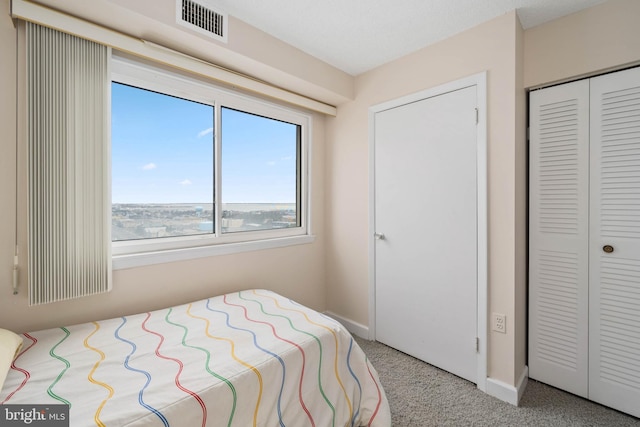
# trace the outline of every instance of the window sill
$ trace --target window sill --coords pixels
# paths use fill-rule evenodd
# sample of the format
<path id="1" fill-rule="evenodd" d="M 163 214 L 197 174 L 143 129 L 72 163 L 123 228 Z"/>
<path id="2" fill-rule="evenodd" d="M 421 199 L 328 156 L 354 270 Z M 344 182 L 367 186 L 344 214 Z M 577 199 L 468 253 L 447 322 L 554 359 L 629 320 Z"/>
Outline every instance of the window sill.
<path id="1" fill-rule="evenodd" d="M 207 257 L 278 248 L 311 243 L 315 241 L 315 236 L 311 235 L 303 235 L 301 236 L 295 236 L 246 242 L 229 243 L 200 247 L 131 254 L 113 256 L 112 261 L 112 266 L 113 270 L 118 270 L 172 262 L 188 260 Z"/>

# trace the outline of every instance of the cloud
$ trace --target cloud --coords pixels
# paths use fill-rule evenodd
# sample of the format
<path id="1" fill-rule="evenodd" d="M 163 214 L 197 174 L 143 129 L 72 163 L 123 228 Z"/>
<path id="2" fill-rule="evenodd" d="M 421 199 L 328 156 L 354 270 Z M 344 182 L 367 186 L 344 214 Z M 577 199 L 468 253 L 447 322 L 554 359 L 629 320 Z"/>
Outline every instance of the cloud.
<path id="1" fill-rule="evenodd" d="M 293 158 L 293 156 L 285 156 L 287 157 L 282 157 L 281 160 L 283 161 L 292 160 Z"/>
<path id="2" fill-rule="evenodd" d="M 266 163 L 268 164 L 266 165 L 270 166 L 274 166 L 276 165 L 276 161 L 270 161 Z"/>
<path id="3" fill-rule="evenodd" d="M 193 183 L 188 179 L 186 179 L 182 181 L 179 183 L 182 185 L 190 185 Z"/>
<path id="4" fill-rule="evenodd" d="M 209 134 L 213 133 L 213 128 L 211 127 L 212 128 L 208 128 L 198 133 L 198 138 L 201 138 Z"/>
<path id="5" fill-rule="evenodd" d="M 152 170 L 158 167 L 157 166 L 155 163 L 149 163 L 143 166 L 142 165 L 142 169 L 146 171 L 148 170 Z"/>

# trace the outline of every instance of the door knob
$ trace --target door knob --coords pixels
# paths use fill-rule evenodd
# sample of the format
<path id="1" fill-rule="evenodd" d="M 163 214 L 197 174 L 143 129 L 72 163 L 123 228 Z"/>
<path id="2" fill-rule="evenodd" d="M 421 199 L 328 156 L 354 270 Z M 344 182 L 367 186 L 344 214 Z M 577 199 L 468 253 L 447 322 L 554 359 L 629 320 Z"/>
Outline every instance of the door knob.
<path id="1" fill-rule="evenodd" d="M 374 233 L 374 238 L 377 240 L 383 240 L 385 239 L 385 235 L 382 233 L 376 233 L 378 232 Z"/>
<path id="2" fill-rule="evenodd" d="M 606 245 L 602 248 L 605 253 L 610 253 L 614 252 L 614 250 L 613 246 L 609 245 Z"/>

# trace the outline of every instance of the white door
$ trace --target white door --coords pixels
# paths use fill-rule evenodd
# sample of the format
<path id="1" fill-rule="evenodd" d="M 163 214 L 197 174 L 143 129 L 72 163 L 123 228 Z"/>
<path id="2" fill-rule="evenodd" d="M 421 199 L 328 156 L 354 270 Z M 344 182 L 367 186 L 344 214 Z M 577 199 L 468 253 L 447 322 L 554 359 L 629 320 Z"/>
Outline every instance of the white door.
<path id="1" fill-rule="evenodd" d="M 529 377 L 584 397 L 588 396 L 589 240 L 589 82 L 584 80 L 532 92 L 530 96 L 530 140 L 529 290 Z"/>
<path id="2" fill-rule="evenodd" d="M 590 234 L 589 352 L 590 358 L 589 395 L 591 399 L 639 417 L 640 413 L 640 67 L 591 79 L 591 197 Z"/>
<path id="3" fill-rule="evenodd" d="M 532 92 L 530 96 L 531 125 L 530 164 L 530 266 L 529 376 L 638 417 L 640 413 L 640 67 Z"/>
<path id="4" fill-rule="evenodd" d="M 477 163 L 476 86 L 471 86 L 378 112 L 374 116 L 374 227 L 379 238 L 375 246 L 375 338 L 381 342 L 473 382 L 477 382 L 478 365 L 476 348 L 477 326 Z"/>

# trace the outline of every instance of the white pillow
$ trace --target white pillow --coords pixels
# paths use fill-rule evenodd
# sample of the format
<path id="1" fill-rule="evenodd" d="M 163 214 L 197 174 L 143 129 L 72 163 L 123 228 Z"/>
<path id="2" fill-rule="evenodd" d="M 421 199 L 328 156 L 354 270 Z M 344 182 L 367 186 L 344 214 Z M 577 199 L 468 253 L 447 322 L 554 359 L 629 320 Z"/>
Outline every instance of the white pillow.
<path id="1" fill-rule="evenodd" d="M 18 335 L 8 330 L 0 328 L 0 390 L 2 389 L 5 379 L 13 361 L 21 349 L 23 342 L 21 336 Z"/>

